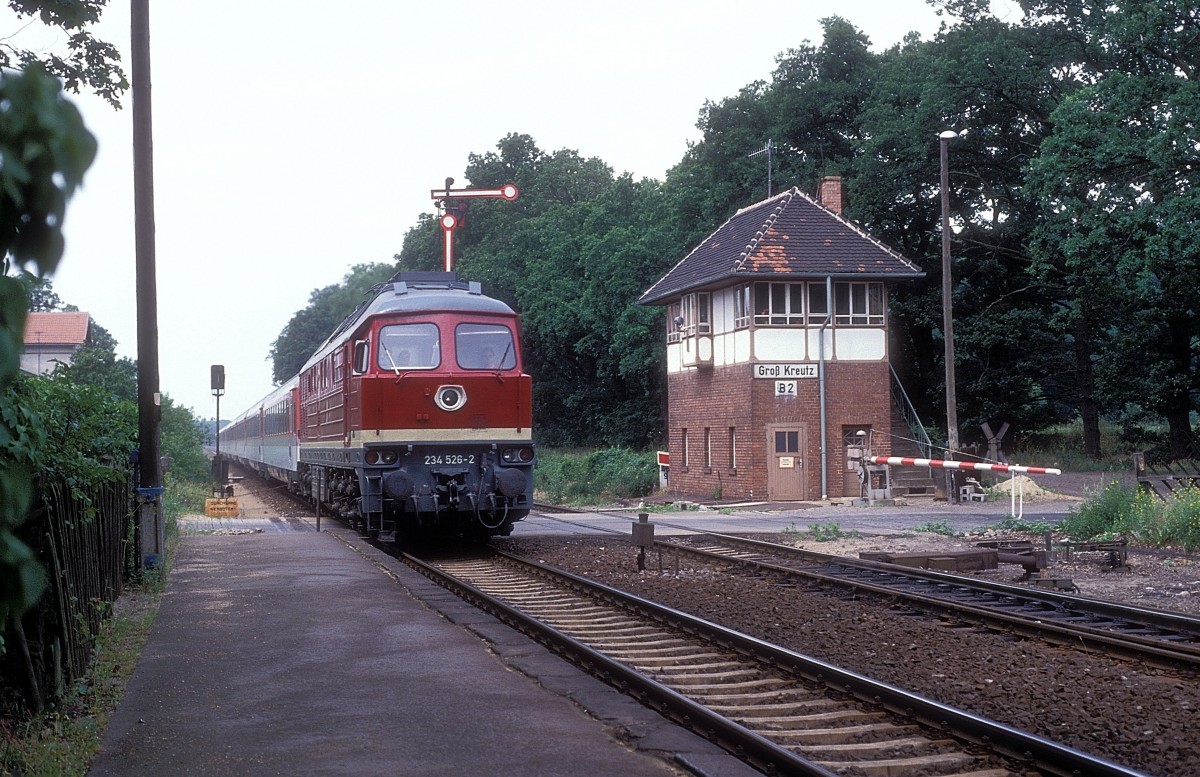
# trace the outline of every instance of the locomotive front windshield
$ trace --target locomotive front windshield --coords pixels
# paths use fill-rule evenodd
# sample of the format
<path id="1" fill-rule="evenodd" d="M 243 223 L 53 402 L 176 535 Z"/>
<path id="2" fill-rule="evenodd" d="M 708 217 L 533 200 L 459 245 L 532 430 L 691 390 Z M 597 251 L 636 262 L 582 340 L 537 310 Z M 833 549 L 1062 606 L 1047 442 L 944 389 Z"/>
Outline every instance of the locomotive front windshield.
<path id="1" fill-rule="evenodd" d="M 392 371 L 436 369 L 440 364 L 440 345 L 438 327 L 431 323 L 387 325 L 380 330 L 380 342 L 377 358 L 378 365 L 381 369 Z"/>
<path id="2" fill-rule="evenodd" d="M 455 348 L 458 366 L 463 369 L 476 369 L 487 370 L 510 369 L 516 366 L 516 351 L 512 332 L 507 326 L 491 324 L 461 323 L 457 326 L 455 332 Z"/>

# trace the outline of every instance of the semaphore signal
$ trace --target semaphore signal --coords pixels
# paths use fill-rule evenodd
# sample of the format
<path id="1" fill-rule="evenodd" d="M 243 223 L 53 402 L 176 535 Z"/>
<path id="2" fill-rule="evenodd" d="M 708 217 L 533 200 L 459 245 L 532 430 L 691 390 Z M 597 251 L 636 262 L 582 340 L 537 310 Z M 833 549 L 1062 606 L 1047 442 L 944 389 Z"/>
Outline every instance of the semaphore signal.
<path id="1" fill-rule="evenodd" d="M 439 220 L 444 236 L 444 270 L 450 273 L 453 269 L 453 231 L 464 223 L 467 201 L 473 199 L 503 199 L 507 201 L 515 200 L 518 195 L 518 188 L 512 184 L 506 184 L 498 188 L 488 189 L 452 189 L 454 178 L 446 178 L 446 188 L 439 190 L 431 190 L 431 199 L 435 200 L 445 211 Z"/>

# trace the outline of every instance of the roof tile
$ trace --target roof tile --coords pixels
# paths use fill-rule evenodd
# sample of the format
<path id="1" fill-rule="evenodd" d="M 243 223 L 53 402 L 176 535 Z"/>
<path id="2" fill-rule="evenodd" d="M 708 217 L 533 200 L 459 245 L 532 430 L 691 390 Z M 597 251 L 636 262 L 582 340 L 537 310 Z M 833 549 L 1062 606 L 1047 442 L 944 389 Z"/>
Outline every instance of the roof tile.
<path id="1" fill-rule="evenodd" d="M 785 192 L 740 210 L 694 249 L 638 299 L 640 304 L 662 303 L 687 292 L 739 277 L 774 276 L 784 275 L 800 278 L 853 275 L 881 279 L 909 280 L 925 275 L 917 265 L 793 187 Z"/>
<path id="2" fill-rule="evenodd" d="M 64 345 L 82 345 L 86 340 L 90 315 L 85 312 L 34 312 L 27 315 L 24 334 L 24 344 L 29 345 L 45 344 Z"/>

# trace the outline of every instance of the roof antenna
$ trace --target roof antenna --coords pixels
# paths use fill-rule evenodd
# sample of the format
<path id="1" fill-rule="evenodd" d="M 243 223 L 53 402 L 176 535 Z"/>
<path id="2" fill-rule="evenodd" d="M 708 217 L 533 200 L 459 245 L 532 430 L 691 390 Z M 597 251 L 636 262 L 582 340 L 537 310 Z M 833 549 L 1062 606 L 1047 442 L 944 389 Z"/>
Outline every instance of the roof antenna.
<path id="1" fill-rule="evenodd" d="M 756 156 L 765 152 L 767 154 L 768 170 L 767 182 L 768 186 L 768 199 L 773 195 L 772 178 L 772 154 L 774 147 L 771 139 L 768 139 L 766 145 L 761 149 L 748 155 L 748 158 Z"/>

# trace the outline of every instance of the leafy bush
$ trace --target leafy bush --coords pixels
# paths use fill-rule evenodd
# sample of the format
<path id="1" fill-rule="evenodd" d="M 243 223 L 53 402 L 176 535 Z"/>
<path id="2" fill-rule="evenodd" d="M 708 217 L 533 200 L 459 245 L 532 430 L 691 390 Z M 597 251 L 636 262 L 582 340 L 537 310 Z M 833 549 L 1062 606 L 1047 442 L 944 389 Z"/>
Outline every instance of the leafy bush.
<path id="1" fill-rule="evenodd" d="M 1193 487 L 1187 487 L 1175 493 L 1174 499 L 1161 505 L 1160 520 L 1148 528 L 1145 540 L 1155 545 L 1179 546 L 1184 550 L 1190 552 L 1200 549 L 1200 489 Z"/>
<path id="2" fill-rule="evenodd" d="M 918 525 L 914 527 L 914 531 L 931 533 L 950 537 L 957 536 L 957 532 L 953 528 L 946 519 L 937 521 L 929 521 Z"/>
<path id="3" fill-rule="evenodd" d="M 1101 493 L 1085 501 L 1077 511 L 1073 511 L 1060 525 L 1061 529 L 1074 539 L 1084 541 L 1096 538 L 1123 535 L 1150 545 L 1161 546 L 1177 546 L 1189 552 L 1200 548 L 1200 489 L 1189 487 L 1177 490 L 1169 501 L 1163 501 L 1147 491 L 1112 483 Z"/>
<path id="4" fill-rule="evenodd" d="M 1015 517 L 1010 515 L 997 522 L 994 528 L 1004 531 L 1037 535 L 1043 535 L 1049 531 L 1053 531 L 1054 527 L 1050 524 L 1043 522 L 1035 522 Z"/>
<path id="5" fill-rule="evenodd" d="M 75 498 L 83 498 L 92 486 L 124 478 L 137 437 L 137 408 L 134 403 L 115 401 L 107 391 L 96 387 L 30 376 L 18 382 L 18 394 L 36 411 L 45 435 L 43 447 L 34 453 L 37 468 L 69 486 Z"/>
<path id="6" fill-rule="evenodd" d="M 1073 510 L 1059 525 L 1059 529 L 1075 540 L 1084 541 L 1108 534 L 1128 533 L 1139 520 L 1138 516 L 1154 506 L 1148 501 L 1154 497 L 1112 481 L 1102 492 L 1087 499 L 1077 510 Z"/>
<path id="7" fill-rule="evenodd" d="M 590 503 L 618 498 L 640 498 L 653 492 L 658 482 L 658 466 L 653 454 L 633 451 L 625 448 L 608 448 L 587 452 L 539 451 L 539 462 L 535 478 L 536 489 L 549 501 L 559 503 Z"/>
<path id="8" fill-rule="evenodd" d="M 859 532 L 855 531 L 843 531 L 838 523 L 834 522 L 821 523 L 810 526 L 807 533 L 812 540 L 818 542 L 825 542 L 834 541 L 842 538 L 855 537 L 860 536 Z"/>

